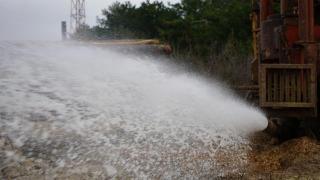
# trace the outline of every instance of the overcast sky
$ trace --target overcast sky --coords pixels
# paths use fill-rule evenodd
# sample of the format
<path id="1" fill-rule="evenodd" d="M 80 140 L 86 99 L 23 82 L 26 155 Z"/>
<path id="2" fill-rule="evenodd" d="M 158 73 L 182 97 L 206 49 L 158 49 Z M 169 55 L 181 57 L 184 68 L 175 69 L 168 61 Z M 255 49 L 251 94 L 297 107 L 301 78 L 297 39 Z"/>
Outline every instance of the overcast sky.
<path id="1" fill-rule="evenodd" d="M 0 40 L 61 40 L 61 21 L 67 21 L 67 30 L 69 31 L 71 0 L 0 0 Z M 85 0 L 86 10 L 86 23 L 91 26 L 96 25 L 96 16 L 101 16 L 101 10 L 106 8 L 112 4 L 115 0 Z M 147 0 L 128 0 L 134 5 L 140 6 L 141 2 L 145 2 Z M 166 6 L 169 2 L 174 3 L 180 2 L 180 0 L 158 0 L 163 2 Z M 123 3 L 127 0 L 118 0 L 119 2 Z M 150 0 L 152 3 L 154 0 Z"/>

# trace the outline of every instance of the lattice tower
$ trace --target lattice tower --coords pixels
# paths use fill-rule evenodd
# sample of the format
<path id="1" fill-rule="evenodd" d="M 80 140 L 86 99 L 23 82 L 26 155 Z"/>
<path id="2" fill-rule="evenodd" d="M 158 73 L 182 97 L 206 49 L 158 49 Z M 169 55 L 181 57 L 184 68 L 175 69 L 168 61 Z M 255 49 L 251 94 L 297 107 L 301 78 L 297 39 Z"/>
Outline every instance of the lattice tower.
<path id="1" fill-rule="evenodd" d="M 84 25 L 85 25 L 85 0 L 71 0 L 71 11 L 70 28 L 70 34 L 74 34 L 79 26 Z"/>

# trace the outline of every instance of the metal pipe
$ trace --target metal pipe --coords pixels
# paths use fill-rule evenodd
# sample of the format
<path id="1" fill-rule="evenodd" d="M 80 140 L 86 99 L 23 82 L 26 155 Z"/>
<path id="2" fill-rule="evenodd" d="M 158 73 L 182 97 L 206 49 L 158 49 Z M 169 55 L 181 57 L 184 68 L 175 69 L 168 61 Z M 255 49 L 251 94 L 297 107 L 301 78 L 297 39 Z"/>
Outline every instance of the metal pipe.
<path id="1" fill-rule="evenodd" d="M 299 40 L 304 42 L 313 41 L 314 41 L 314 10 L 313 1 L 309 0 L 299 0 L 298 2 L 299 20 L 298 18 L 299 32 Z"/>
<path id="2" fill-rule="evenodd" d="M 260 3 L 260 22 L 266 21 L 268 16 L 272 15 L 273 13 L 273 0 L 261 0 Z"/>
<path id="3" fill-rule="evenodd" d="M 308 5 L 308 17 L 309 21 L 308 26 L 309 31 L 308 35 L 309 41 L 314 41 L 314 2 L 313 0 L 309 0 L 307 1 Z"/>

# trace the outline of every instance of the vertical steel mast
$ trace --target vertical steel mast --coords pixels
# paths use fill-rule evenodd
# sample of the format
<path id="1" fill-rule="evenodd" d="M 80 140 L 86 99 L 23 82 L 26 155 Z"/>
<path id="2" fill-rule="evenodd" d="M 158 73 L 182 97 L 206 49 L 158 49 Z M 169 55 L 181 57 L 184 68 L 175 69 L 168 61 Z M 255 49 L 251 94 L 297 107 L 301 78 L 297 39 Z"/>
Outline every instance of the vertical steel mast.
<path id="1" fill-rule="evenodd" d="M 85 25 L 85 0 L 71 0 L 71 11 L 70 28 L 70 34 L 74 34 L 79 26 L 84 25 Z"/>

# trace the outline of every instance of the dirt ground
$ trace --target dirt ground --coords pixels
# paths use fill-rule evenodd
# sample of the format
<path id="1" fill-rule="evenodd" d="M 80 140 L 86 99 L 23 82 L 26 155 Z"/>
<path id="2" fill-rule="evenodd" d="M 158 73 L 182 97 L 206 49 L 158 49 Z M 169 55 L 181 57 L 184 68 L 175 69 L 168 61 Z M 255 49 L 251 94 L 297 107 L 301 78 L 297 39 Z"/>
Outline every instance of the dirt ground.
<path id="1" fill-rule="evenodd" d="M 282 179 L 294 180 L 301 179 L 320 179 L 320 147 L 316 140 L 306 137 L 289 140 L 279 145 L 276 139 L 265 133 L 260 132 L 250 136 L 252 149 L 248 153 L 249 161 L 248 165 L 244 167 L 242 171 L 232 175 L 226 175 L 223 177 L 213 177 L 209 179 L 259 179 L 263 180 Z M 54 165 L 47 162 L 43 162 L 33 158 L 23 158 L 22 153 L 19 149 L 13 149 L 8 139 L 2 137 L 0 140 L 0 179 L 81 179 L 99 179 L 101 178 L 92 173 L 88 169 L 88 173 L 69 173 L 73 170 L 80 167 L 70 167 L 68 170 L 59 168 L 55 170 L 46 171 L 47 167 L 54 167 Z M 16 160 L 6 160 L 6 156 L 11 155 L 9 154 L 15 152 L 14 157 Z M 105 179 L 112 179 L 112 177 L 105 177 Z M 96 169 L 100 167 L 90 167 Z M 22 160 L 18 160 L 16 159 L 22 158 Z"/>
<path id="2" fill-rule="evenodd" d="M 278 145 L 277 139 L 263 132 L 259 132 L 251 136 L 251 144 L 252 150 L 248 152 L 249 158 L 249 162 L 244 179 L 286 179 L 290 180 L 311 179 L 320 179 L 320 146 L 316 140 L 307 137 L 303 137 L 289 140 Z"/>

